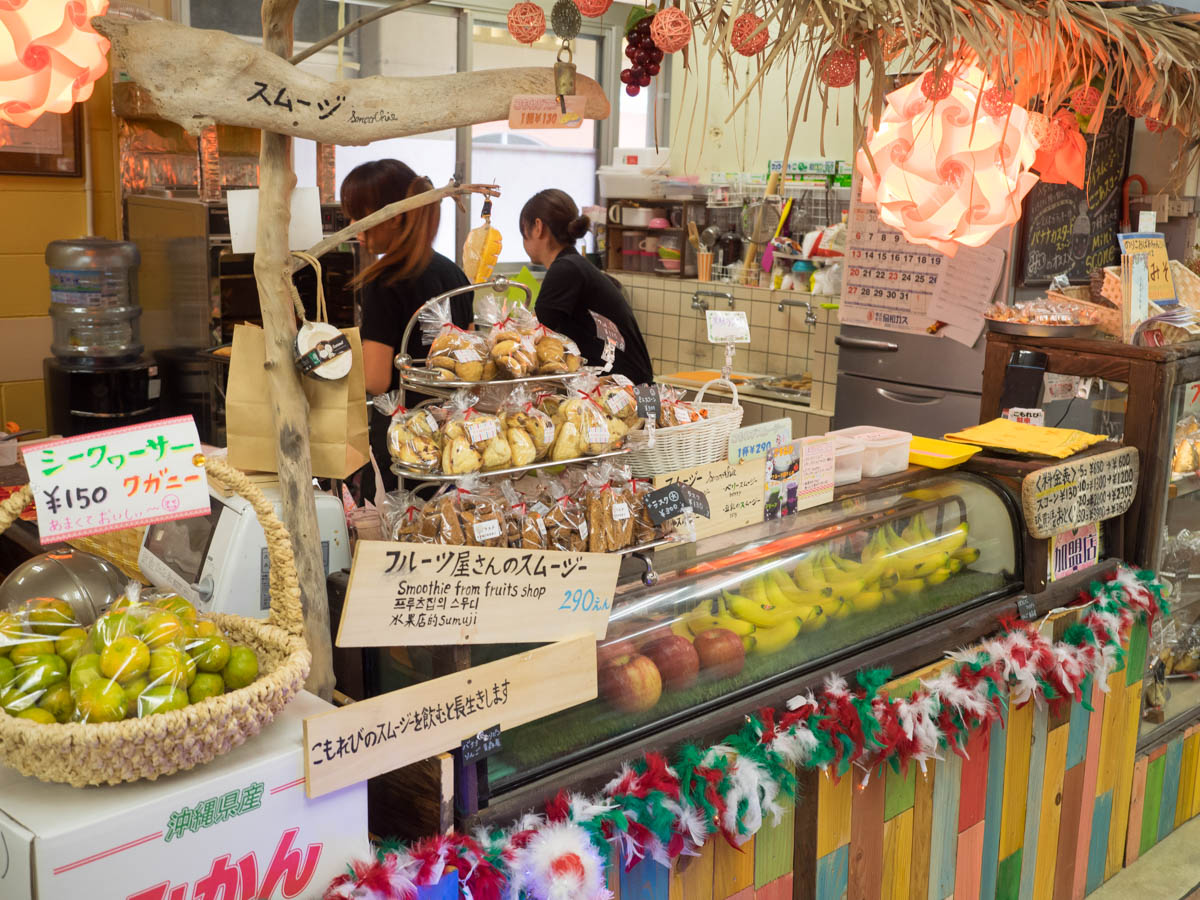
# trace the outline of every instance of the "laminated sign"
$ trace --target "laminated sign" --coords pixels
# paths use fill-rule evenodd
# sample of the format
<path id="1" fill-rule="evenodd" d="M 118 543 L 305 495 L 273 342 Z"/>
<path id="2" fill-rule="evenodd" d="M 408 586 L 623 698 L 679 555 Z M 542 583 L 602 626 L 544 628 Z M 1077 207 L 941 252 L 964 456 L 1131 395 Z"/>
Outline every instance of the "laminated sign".
<path id="1" fill-rule="evenodd" d="M 206 475 L 199 455 L 201 447 L 193 418 L 182 416 L 24 446 L 23 452 L 36 507 L 41 544 L 53 544 L 83 536 L 178 519 L 209 515 L 210 507 Z"/>

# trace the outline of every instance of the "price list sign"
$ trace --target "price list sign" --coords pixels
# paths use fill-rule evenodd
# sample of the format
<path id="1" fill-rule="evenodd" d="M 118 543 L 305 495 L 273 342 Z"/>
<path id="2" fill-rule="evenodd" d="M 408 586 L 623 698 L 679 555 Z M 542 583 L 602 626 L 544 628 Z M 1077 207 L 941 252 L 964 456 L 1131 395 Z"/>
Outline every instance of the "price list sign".
<path id="1" fill-rule="evenodd" d="M 614 554 L 487 548 L 362 540 L 357 544 L 336 643 L 340 647 L 397 646 L 550 641 L 586 630 L 603 639 L 613 602 L 621 556 Z"/>
<path id="2" fill-rule="evenodd" d="M 84 536 L 166 521 L 208 515 L 210 510 L 207 481 L 200 456 L 200 443 L 193 418 L 183 416 L 29 445 L 22 448 L 36 507 L 40 540 L 43 546 Z"/>
<path id="3" fill-rule="evenodd" d="M 1060 533 L 1121 515 L 1129 509 L 1136 493 L 1139 469 L 1139 457 L 1137 448 L 1123 448 L 1040 469 L 1027 475 L 1022 484 L 1022 509 L 1031 535 L 1039 539 L 1050 538 Z"/>

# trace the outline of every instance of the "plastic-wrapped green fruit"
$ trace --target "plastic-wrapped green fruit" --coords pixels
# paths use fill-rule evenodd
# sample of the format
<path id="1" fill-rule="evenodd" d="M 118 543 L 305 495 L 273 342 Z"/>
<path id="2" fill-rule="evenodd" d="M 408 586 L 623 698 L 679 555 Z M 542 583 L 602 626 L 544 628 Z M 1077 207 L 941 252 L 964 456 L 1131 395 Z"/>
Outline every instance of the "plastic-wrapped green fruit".
<path id="1" fill-rule="evenodd" d="M 99 617 L 93 626 L 91 633 L 93 642 L 98 650 L 102 650 L 111 644 L 113 640 L 124 635 L 136 635 L 139 623 L 133 616 L 126 612 L 114 612 L 110 611 Z"/>
<path id="2" fill-rule="evenodd" d="M 30 607 L 28 616 L 29 624 L 34 632 L 51 636 L 56 636 L 68 628 L 78 624 L 71 606 L 66 600 L 45 597 L 34 600 Z"/>
<path id="3" fill-rule="evenodd" d="M 227 689 L 234 690 L 247 686 L 257 679 L 259 670 L 257 657 L 251 648 L 244 646 L 236 646 L 231 649 L 230 657 L 221 674 Z"/>
<path id="4" fill-rule="evenodd" d="M 100 669 L 100 658 L 98 654 L 92 653 L 78 657 L 71 667 L 69 677 L 69 685 L 73 696 L 77 696 L 84 687 L 91 682 L 103 678 Z"/>
<path id="5" fill-rule="evenodd" d="M 20 665 L 24 662 L 41 655 L 54 654 L 54 643 L 49 640 L 26 640 L 13 647 L 9 654 L 9 659 L 16 665 Z"/>
<path id="6" fill-rule="evenodd" d="M 188 696 L 182 689 L 168 685 L 150 687 L 142 692 L 137 701 L 138 717 L 144 717 L 155 714 L 183 708 L 188 705 Z"/>
<path id="7" fill-rule="evenodd" d="M 46 690 L 38 701 L 38 707 L 52 714 L 58 723 L 69 722 L 75 710 L 74 700 L 67 682 L 58 682 Z"/>
<path id="8" fill-rule="evenodd" d="M 190 642 L 188 648 L 188 652 L 196 662 L 198 668 L 201 672 L 218 673 L 222 671 L 228 663 L 231 655 L 231 648 L 227 640 L 220 636 L 210 636 Z"/>
<path id="9" fill-rule="evenodd" d="M 191 703 L 195 704 L 214 696 L 218 696 L 224 693 L 225 689 L 224 681 L 219 674 L 203 672 L 198 674 L 195 681 L 188 690 L 188 696 Z"/>
<path id="10" fill-rule="evenodd" d="M 27 719 L 42 724 L 55 724 L 57 720 L 54 715 L 46 710 L 35 706 L 23 710 L 17 713 L 17 718 Z"/>
<path id="11" fill-rule="evenodd" d="M 76 699 L 77 714 L 81 720 L 94 723 L 119 721 L 125 717 L 128 710 L 128 702 L 123 689 L 116 681 L 101 678 L 86 685 L 79 693 Z"/>
<path id="12" fill-rule="evenodd" d="M 90 651 L 90 637 L 84 629 L 77 627 L 71 627 L 60 633 L 55 640 L 54 644 L 55 652 L 65 660 L 70 666 L 78 656 Z"/>
<path id="13" fill-rule="evenodd" d="M 66 681 L 68 677 L 68 669 L 64 660 L 55 654 L 44 654 L 36 657 L 17 666 L 15 674 L 15 686 L 24 693 L 40 692 L 59 682 Z"/>

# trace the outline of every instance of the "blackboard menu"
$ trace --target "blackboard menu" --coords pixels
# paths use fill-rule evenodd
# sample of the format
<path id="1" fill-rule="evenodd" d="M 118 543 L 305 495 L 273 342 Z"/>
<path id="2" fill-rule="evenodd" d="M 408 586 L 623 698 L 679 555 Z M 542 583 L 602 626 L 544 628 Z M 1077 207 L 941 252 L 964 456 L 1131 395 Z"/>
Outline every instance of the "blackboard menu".
<path id="1" fill-rule="evenodd" d="M 1056 275 L 1066 273 L 1072 283 L 1087 283 L 1093 270 L 1119 263 L 1120 255 L 1116 235 L 1120 223 L 1122 207 L 1122 185 L 1127 174 L 1132 122 L 1123 110 L 1107 110 L 1099 134 L 1085 134 L 1087 149 L 1084 191 L 1070 184 L 1037 183 L 1025 198 L 1022 223 L 1020 283 L 1029 286 L 1044 286 Z"/>

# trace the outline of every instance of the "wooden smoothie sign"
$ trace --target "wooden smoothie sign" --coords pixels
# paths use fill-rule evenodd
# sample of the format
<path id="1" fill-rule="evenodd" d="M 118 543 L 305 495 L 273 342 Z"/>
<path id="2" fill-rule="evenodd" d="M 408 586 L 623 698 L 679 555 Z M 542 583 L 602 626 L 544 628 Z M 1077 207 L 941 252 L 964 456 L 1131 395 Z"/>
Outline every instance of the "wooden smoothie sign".
<path id="1" fill-rule="evenodd" d="M 361 540 L 356 548 L 336 644 L 340 647 L 431 645 L 552 641 L 585 631 L 603 639 L 612 607 L 621 557 L 615 554 L 488 548 Z"/>

